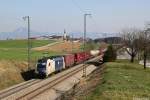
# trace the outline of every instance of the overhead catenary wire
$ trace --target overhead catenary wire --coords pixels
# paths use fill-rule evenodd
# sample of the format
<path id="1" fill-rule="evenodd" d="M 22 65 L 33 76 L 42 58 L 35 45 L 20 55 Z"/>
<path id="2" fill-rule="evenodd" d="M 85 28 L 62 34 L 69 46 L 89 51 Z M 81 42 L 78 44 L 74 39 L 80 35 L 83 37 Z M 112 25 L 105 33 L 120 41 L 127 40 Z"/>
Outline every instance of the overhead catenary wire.
<path id="1" fill-rule="evenodd" d="M 76 0 L 71 0 L 72 2 L 76 7 L 77 9 L 78 7 L 78 9 L 82 14 L 87 13 L 79 4 L 79 3 L 76 2 Z M 91 17 L 92 21 L 93 25 L 94 23 L 94 28 L 95 26 L 98 30 L 99 28 L 99 27 L 93 16 Z M 92 15 L 93 15 L 93 14 L 92 13 Z"/>
<path id="2" fill-rule="evenodd" d="M 71 0 L 74 5 L 78 8 L 81 13 L 85 13 L 85 12 L 75 0 Z"/>

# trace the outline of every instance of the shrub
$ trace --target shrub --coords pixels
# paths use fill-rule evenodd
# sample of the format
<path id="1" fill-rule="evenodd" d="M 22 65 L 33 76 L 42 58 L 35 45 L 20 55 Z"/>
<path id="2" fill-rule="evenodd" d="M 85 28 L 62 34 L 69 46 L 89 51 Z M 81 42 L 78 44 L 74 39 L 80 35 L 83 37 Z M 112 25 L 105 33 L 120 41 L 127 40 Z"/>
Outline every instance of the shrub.
<path id="1" fill-rule="evenodd" d="M 108 62 L 115 61 L 117 56 L 116 53 L 116 49 L 115 51 L 112 45 L 109 45 L 107 51 L 105 53 L 103 60 L 104 62 Z"/>

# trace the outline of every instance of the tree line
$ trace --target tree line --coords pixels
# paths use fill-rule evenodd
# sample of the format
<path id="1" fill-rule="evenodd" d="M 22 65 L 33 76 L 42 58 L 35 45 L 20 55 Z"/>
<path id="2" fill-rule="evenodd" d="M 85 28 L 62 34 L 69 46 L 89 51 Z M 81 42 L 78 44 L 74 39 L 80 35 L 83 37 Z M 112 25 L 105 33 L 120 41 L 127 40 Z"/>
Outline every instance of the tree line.
<path id="1" fill-rule="evenodd" d="M 131 57 L 131 60 L 130 60 L 133 64 L 135 57 L 138 55 L 136 54 L 140 54 L 142 57 L 144 61 L 144 69 L 146 69 L 146 63 L 148 56 L 150 53 L 150 27 L 147 27 L 150 25 L 146 25 L 148 26 L 144 29 L 143 30 L 135 28 L 129 28 L 122 30 L 122 32 L 120 34 L 122 38 L 122 42 L 127 52 Z"/>

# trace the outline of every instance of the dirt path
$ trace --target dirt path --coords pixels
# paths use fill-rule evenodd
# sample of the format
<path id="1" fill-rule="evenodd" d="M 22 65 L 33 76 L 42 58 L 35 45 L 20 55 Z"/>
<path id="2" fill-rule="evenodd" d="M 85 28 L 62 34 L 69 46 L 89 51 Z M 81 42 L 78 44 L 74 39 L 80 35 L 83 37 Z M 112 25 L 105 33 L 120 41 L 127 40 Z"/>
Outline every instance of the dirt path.
<path id="1" fill-rule="evenodd" d="M 100 65 L 96 66 L 98 67 L 96 71 L 95 71 L 91 74 L 89 76 L 88 75 L 86 79 L 82 79 L 78 85 L 74 86 L 74 88 L 66 93 L 62 96 L 61 100 L 82 100 L 87 98 L 86 96 L 93 92 L 96 88 L 97 85 L 101 83 L 102 83 L 102 78 L 103 80 L 102 74 L 104 73 L 104 69 L 105 69 L 104 65 Z"/>
<path id="2" fill-rule="evenodd" d="M 81 45 L 81 43 L 80 42 L 76 43 L 73 43 L 69 41 L 60 41 L 62 42 L 57 42 L 50 44 L 49 44 L 45 46 L 33 48 L 32 50 L 39 51 L 48 51 L 61 52 L 69 52 L 73 50 L 71 49 L 78 50 L 79 50 Z"/>
<path id="3" fill-rule="evenodd" d="M 44 46 L 32 48 L 32 50 L 39 51 L 48 50 L 50 47 L 59 43 L 61 43 L 61 40 L 60 42 L 56 42 L 48 44 Z"/>

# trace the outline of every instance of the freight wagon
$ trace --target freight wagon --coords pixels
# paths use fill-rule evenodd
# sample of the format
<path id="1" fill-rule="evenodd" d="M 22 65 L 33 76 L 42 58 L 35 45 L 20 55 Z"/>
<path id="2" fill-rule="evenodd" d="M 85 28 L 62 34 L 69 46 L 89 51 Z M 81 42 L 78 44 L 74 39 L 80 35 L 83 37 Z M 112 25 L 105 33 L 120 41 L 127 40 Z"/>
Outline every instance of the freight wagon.
<path id="1" fill-rule="evenodd" d="M 91 58 L 91 56 L 90 51 L 87 51 L 86 53 L 85 51 L 84 60 L 87 60 Z"/>
<path id="2" fill-rule="evenodd" d="M 83 62 L 84 60 L 84 54 L 85 56 L 84 52 L 78 52 L 80 53 L 75 53 L 75 63 L 78 64 Z"/>
<path id="3" fill-rule="evenodd" d="M 67 54 L 62 57 L 64 57 L 65 67 L 68 68 L 74 65 L 75 63 L 75 58 L 74 60 L 75 56 L 74 54 Z"/>
<path id="4" fill-rule="evenodd" d="M 92 56 L 96 56 L 100 54 L 100 50 L 91 50 L 90 53 Z"/>

